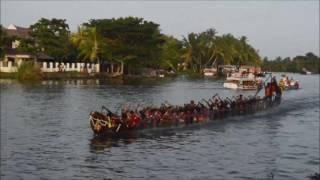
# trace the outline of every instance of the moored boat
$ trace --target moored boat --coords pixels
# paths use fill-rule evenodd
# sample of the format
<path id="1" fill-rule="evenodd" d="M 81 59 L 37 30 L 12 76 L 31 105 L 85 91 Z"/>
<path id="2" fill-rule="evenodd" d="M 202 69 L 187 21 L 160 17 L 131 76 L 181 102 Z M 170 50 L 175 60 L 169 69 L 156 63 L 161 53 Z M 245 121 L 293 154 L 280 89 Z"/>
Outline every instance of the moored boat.
<path id="1" fill-rule="evenodd" d="M 211 77 L 212 77 L 216 75 L 217 75 L 217 69 L 215 68 L 205 68 L 203 71 L 204 76 Z"/>
<path id="2" fill-rule="evenodd" d="M 262 79 L 258 77 L 257 77 L 252 73 L 232 73 L 231 75 L 227 77 L 223 85 L 224 88 L 234 89 L 251 90 L 256 90 L 261 82 L 262 82 Z"/>
<path id="3" fill-rule="evenodd" d="M 310 75 L 312 74 L 312 72 L 307 70 L 306 68 L 302 68 L 301 74 Z"/>

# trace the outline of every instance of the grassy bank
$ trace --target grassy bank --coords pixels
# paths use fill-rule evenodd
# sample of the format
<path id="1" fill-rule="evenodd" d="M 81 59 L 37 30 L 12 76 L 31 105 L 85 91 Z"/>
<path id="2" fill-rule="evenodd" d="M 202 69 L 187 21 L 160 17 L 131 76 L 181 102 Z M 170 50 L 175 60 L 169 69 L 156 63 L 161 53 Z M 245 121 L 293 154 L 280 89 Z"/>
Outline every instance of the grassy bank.
<path id="1" fill-rule="evenodd" d="M 107 73 L 96 73 L 92 74 L 80 72 L 45 72 L 33 74 L 28 71 L 24 71 L 22 72 L 14 73 L 10 73 L 0 72 L 0 78 L 3 79 L 17 79 L 22 82 L 27 81 L 29 81 L 29 79 L 46 80 L 75 80 L 80 79 L 78 80 L 84 79 L 82 80 L 89 79 L 107 79 L 114 80 L 135 81 L 139 82 L 144 81 L 149 81 L 165 79 L 169 79 L 181 76 L 192 79 L 197 79 L 205 77 L 202 74 L 194 73 L 191 71 L 178 72 L 174 74 L 171 74 L 165 75 L 165 78 L 161 78 L 157 76 L 139 75 L 129 75 L 117 76 L 113 76 Z M 220 77 L 216 77 L 214 78 L 218 78 Z"/>
<path id="2" fill-rule="evenodd" d="M 81 79 L 139 79 L 143 78 L 150 79 L 156 79 L 160 77 L 147 76 L 141 75 L 132 75 L 114 76 L 107 73 L 96 73 L 92 74 L 80 72 L 42 72 L 41 74 L 33 75 L 41 80 L 60 80 Z M 24 77 L 26 76 L 30 77 L 29 73 L 20 73 L 22 72 L 16 73 L 10 73 L 0 72 L 0 78 L 3 79 L 18 79 L 20 78 L 22 80 L 27 79 L 29 79 Z M 179 74 L 175 74 L 171 75 L 167 75 L 166 77 L 174 77 L 178 75 Z"/>
<path id="3" fill-rule="evenodd" d="M 20 82 L 24 82 L 39 81 L 42 79 L 42 73 L 40 68 L 39 65 L 32 61 L 25 61 L 27 62 L 23 62 L 18 68 L 17 73 L 17 78 Z"/>
<path id="4" fill-rule="evenodd" d="M 0 79 L 17 79 L 17 73 L 12 73 L 0 72 Z"/>

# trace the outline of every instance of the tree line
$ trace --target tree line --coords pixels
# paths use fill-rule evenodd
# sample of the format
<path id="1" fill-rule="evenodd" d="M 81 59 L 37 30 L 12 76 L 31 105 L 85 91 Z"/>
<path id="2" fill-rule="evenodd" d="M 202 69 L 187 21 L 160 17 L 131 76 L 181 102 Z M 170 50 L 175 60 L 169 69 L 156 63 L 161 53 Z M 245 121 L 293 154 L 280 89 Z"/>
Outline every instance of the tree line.
<path id="1" fill-rule="evenodd" d="M 319 57 L 311 52 L 309 52 L 304 55 L 299 55 L 292 58 L 288 57 L 284 58 L 278 57 L 272 60 L 270 60 L 266 57 L 263 59 L 262 64 L 262 68 L 264 71 L 283 72 L 292 72 L 297 73 L 301 72 L 304 68 L 309 71 L 319 74 L 320 72 L 320 57 Z"/>
<path id="2" fill-rule="evenodd" d="M 210 67 L 222 64 L 245 65 L 261 65 L 266 68 L 271 68 L 273 62 L 266 61 L 262 61 L 257 50 L 250 44 L 246 36 L 242 36 L 238 38 L 230 34 L 217 35 L 217 31 L 212 28 L 200 33 L 190 33 L 181 40 L 179 40 L 172 36 L 161 33 L 159 24 L 136 17 L 119 17 L 121 18 L 101 19 L 92 19 L 80 25 L 76 32 L 71 32 L 65 19 L 50 19 L 42 18 L 30 26 L 31 31 L 29 38 L 22 38 L 6 36 L 5 31 L 1 27 L 1 55 L 4 55 L 4 47 L 9 46 L 13 38 L 17 39 L 21 42 L 17 50 L 34 54 L 42 53 L 50 56 L 55 60 L 68 62 L 77 61 L 90 61 L 102 63 L 107 62 L 116 62 L 121 64 L 126 73 L 130 73 L 136 69 L 142 68 L 169 69 L 176 71 L 188 71 L 194 73 L 201 73 L 205 67 Z"/>

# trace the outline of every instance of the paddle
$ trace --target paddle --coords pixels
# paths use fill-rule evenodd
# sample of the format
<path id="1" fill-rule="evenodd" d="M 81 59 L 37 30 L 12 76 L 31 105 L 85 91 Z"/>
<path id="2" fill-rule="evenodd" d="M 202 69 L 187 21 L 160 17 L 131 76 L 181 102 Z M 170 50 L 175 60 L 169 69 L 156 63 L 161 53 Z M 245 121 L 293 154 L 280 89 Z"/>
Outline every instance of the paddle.
<path id="1" fill-rule="evenodd" d="M 116 112 L 117 115 L 118 113 L 118 112 L 120 109 L 122 105 L 120 104 L 117 109 Z"/>
<path id="2" fill-rule="evenodd" d="M 227 100 L 231 103 L 232 103 L 232 100 L 228 97 L 226 97 Z"/>
<path id="3" fill-rule="evenodd" d="M 111 111 L 107 108 L 104 106 L 102 106 L 101 109 L 102 112 L 103 108 L 105 110 L 109 113 L 113 114 L 112 111 Z"/>
<path id="4" fill-rule="evenodd" d="M 272 73 L 269 73 L 269 76 L 261 83 L 260 84 L 258 87 L 257 91 L 254 96 L 254 97 L 257 96 L 258 93 L 260 92 L 264 85 L 267 80 L 269 80 L 270 77 L 272 77 Z"/>

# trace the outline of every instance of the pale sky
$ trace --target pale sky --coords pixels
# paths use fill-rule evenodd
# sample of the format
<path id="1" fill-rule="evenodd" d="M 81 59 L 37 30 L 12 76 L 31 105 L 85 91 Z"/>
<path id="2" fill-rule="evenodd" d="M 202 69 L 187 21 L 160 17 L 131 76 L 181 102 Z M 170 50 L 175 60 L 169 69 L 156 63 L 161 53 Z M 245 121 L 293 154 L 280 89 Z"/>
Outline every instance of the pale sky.
<path id="1" fill-rule="evenodd" d="M 288 57 L 292 57 L 296 55 L 302 55 L 310 51 L 319 55 L 319 0 L 303 1 L 195 1 L 153 1 L 88 1 L 84 0 L 80 1 L 63 1 L 59 0 L 53 1 L 30 1 L 26 0 L 6 1 L 1 0 L 1 24 L 7 26 L 12 23 L 21 26 L 28 27 L 42 17 L 47 18 L 59 18 L 66 19 L 70 27 L 71 31 L 76 31 L 78 25 L 91 19 L 131 16 L 141 17 L 145 19 L 159 24 L 163 33 L 173 35 L 179 39 L 191 32 L 202 32 L 209 28 L 215 28 L 219 35 L 229 33 L 239 37 L 243 35 L 248 37 L 249 41 L 259 52 L 262 57 L 266 56 L 272 58 L 277 56 Z"/>

